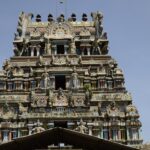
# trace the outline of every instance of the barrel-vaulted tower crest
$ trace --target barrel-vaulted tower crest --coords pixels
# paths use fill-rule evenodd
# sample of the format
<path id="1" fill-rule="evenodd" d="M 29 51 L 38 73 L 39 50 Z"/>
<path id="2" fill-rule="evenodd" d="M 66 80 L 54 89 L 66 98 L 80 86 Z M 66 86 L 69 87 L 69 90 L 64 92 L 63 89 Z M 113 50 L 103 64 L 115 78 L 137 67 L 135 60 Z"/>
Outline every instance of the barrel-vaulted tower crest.
<path id="1" fill-rule="evenodd" d="M 33 15 L 22 12 L 19 17 L 18 25 L 13 44 L 14 44 L 14 56 L 4 62 L 3 69 L 0 73 L 0 141 L 4 142 L 19 137 L 52 128 L 57 127 L 67 128 L 108 140 L 112 140 L 121 143 L 138 147 L 142 142 L 140 135 L 141 122 L 139 120 L 139 115 L 137 109 L 132 103 L 132 99 L 130 94 L 126 89 L 124 85 L 124 78 L 122 70 L 118 66 L 117 62 L 108 54 L 108 44 L 107 33 L 103 31 L 102 20 L 103 20 L 103 16 L 101 12 L 91 13 L 92 21 L 88 21 L 88 16 L 84 13 L 81 21 L 76 21 L 76 15 L 73 13 L 67 21 L 62 13 L 55 21 L 51 14 L 48 15 L 48 20 L 43 22 L 40 15 L 37 15 L 35 21 L 32 20 Z"/>

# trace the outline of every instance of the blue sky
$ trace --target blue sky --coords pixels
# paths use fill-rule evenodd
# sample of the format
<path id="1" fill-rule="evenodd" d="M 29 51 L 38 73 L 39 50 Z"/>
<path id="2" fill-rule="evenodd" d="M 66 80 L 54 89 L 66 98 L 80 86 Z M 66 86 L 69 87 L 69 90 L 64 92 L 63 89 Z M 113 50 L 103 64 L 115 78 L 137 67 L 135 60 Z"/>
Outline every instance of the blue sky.
<path id="1" fill-rule="evenodd" d="M 90 12 L 99 10 L 103 12 L 104 16 L 104 30 L 108 33 L 108 37 L 110 42 L 109 47 L 110 47 L 109 54 L 117 60 L 124 73 L 125 77 L 126 85 L 128 91 L 132 93 L 134 103 L 138 108 L 139 112 L 141 116 L 140 121 L 141 119 L 143 125 L 142 130 L 143 137 L 145 142 L 150 141 L 150 82 L 150 43 L 150 0 L 67 0 L 67 16 L 69 16 L 72 12 L 76 13 L 80 20 L 83 12 L 89 14 L 90 19 Z M 57 0 L 0 0 L 0 66 L 2 66 L 4 60 L 8 58 L 13 55 L 13 47 L 12 43 L 17 26 L 18 16 L 21 11 L 30 12 L 37 14 L 41 14 L 43 20 L 46 20 L 47 16 L 50 12 L 54 15 L 62 13 L 65 9 L 64 5 L 60 6 Z M 57 5 L 57 12 L 56 9 L 56 3 Z"/>

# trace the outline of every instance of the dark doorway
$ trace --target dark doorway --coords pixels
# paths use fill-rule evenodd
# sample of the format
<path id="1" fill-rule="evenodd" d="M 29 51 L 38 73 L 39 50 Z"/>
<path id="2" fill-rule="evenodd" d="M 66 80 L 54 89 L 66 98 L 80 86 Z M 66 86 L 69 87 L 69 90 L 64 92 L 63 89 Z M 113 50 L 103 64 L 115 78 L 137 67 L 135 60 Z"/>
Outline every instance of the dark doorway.
<path id="1" fill-rule="evenodd" d="M 86 47 L 84 50 L 84 55 L 87 55 L 88 54 L 87 49 Z"/>
<path id="2" fill-rule="evenodd" d="M 64 54 L 64 45 L 57 45 L 57 54 Z"/>
<path id="3" fill-rule="evenodd" d="M 67 128 L 67 121 L 54 121 L 54 127 L 58 127 Z"/>
<path id="4" fill-rule="evenodd" d="M 66 88 L 66 79 L 64 75 L 59 75 L 55 76 L 55 90 L 59 90 L 57 89 L 62 88 L 64 91 Z"/>

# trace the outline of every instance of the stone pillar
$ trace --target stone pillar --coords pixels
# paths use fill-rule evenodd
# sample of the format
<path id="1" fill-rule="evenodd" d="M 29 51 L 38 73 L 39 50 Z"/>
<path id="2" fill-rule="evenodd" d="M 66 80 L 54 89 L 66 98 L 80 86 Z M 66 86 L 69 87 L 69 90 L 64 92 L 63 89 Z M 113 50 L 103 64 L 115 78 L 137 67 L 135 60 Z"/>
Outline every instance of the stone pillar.
<path id="1" fill-rule="evenodd" d="M 32 133 L 32 127 L 27 128 L 29 129 L 29 135 L 33 134 Z"/>
<path id="2" fill-rule="evenodd" d="M 37 79 L 37 86 L 39 89 L 40 85 L 40 81 L 41 81 L 39 77 Z"/>
<path id="3" fill-rule="evenodd" d="M 119 128 L 118 132 L 118 136 L 119 140 L 123 139 L 121 137 L 121 130 Z"/>
<path id="4" fill-rule="evenodd" d="M 80 88 L 83 88 L 83 78 L 81 78 L 80 81 Z"/>
<path id="5" fill-rule="evenodd" d="M 85 49 L 81 48 L 81 53 L 82 57 L 84 54 L 84 50 Z"/>
<path id="6" fill-rule="evenodd" d="M 23 82 L 21 80 L 21 90 L 23 90 Z"/>
<path id="7" fill-rule="evenodd" d="M 18 129 L 18 138 L 21 137 L 20 129 Z"/>
<path id="8" fill-rule="evenodd" d="M 8 130 L 4 130 L 3 133 L 3 142 L 7 142 L 8 140 Z"/>
<path id="9" fill-rule="evenodd" d="M 28 89 L 28 81 L 25 81 L 24 84 L 24 90 L 27 91 Z"/>
<path id="10" fill-rule="evenodd" d="M 55 56 L 57 53 L 57 46 L 55 45 L 53 45 L 54 53 Z"/>
<path id="11" fill-rule="evenodd" d="M 40 54 L 40 49 L 39 48 L 35 49 L 37 50 L 37 56 L 41 55 Z"/>
<path id="12" fill-rule="evenodd" d="M 106 80 L 103 80 L 104 84 L 104 86 L 107 90 L 107 84 Z"/>
<path id="13" fill-rule="evenodd" d="M 33 125 L 35 124 L 29 123 L 27 124 L 28 128 L 28 135 L 31 135 L 32 133 Z"/>
<path id="14" fill-rule="evenodd" d="M 2 141 L 2 131 L 0 129 L 0 141 Z"/>
<path id="15" fill-rule="evenodd" d="M 90 47 L 88 47 L 87 50 L 87 55 L 90 56 Z"/>
<path id="16" fill-rule="evenodd" d="M 55 89 L 55 76 L 51 76 L 50 79 L 50 87 L 51 89 Z"/>
<path id="17" fill-rule="evenodd" d="M 70 88 L 69 87 L 69 83 L 70 79 L 69 81 L 70 77 L 68 76 L 66 76 L 66 89 Z"/>
<path id="18" fill-rule="evenodd" d="M 141 131 L 139 127 L 138 132 L 139 140 L 142 139 L 141 136 Z"/>
<path id="19" fill-rule="evenodd" d="M 126 129 L 127 136 L 127 140 L 130 140 L 129 133 L 129 128 Z"/>
<path id="20" fill-rule="evenodd" d="M 4 88 L 6 91 L 6 82 L 4 82 Z"/>
<path id="21" fill-rule="evenodd" d="M 89 128 L 89 135 L 92 135 L 92 126 L 87 127 Z"/>
<path id="22" fill-rule="evenodd" d="M 66 55 L 67 54 L 67 50 L 68 46 L 66 45 L 64 45 L 64 54 Z"/>
<path id="23" fill-rule="evenodd" d="M 10 129 L 8 139 L 10 142 L 12 139 L 12 133 Z"/>
<path id="24" fill-rule="evenodd" d="M 113 135 L 111 133 L 111 128 L 109 128 L 109 140 L 112 140 Z"/>
<path id="25" fill-rule="evenodd" d="M 100 134 L 100 138 L 104 139 L 102 138 L 104 138 L 103 135 L 103 129 L 101 127 Z"/>
<path id="26" fill-rule="evenodd" d="M 31 55 L 33 58 L 34 54 L 34 47 L 31 47 Z"/>

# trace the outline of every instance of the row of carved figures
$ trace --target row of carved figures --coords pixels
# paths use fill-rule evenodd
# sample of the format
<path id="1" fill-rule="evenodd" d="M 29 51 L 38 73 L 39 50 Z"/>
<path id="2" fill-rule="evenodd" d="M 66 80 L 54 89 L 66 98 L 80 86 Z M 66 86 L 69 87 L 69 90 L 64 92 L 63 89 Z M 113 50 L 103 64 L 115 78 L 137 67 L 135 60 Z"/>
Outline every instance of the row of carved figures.
<path id="1" fill-rule="evenodd" d="M 23 44 L 23 46 L 18 48 L 17 45 L 14 45 L 14 52 L 15 56 L 42 56 L 43 54 L 52 55 L 52 54 L 55 55 L 63 54 L 65 55 L 69 54 L 86 55 L 104 55 L 108 53 L 108 42 L 103 43 L 99 42 L 101 41 L 95 40 L 91 46 L 89 47 L 84 46 L 76 48 L 75 43 L 71 43 L 68 47 L 68 45 L 64 48 L 64 52 L 60 53 L 59 52 L 57 49 L 57 47 L 55 48 L 49 43 L 45 43 L 45 47 L 41 47 L 41 45 L 33 45 L 29 46 L 28 44 Z"/>
<path id="2" fill-rule="evenodd" d="M 124 142 L 127 140 L 129 141 L 127 142 L 134 141 L 142 142 L 141 137 L 140 129 L 137 127 L 131 128 L 133 127 L 125 128 L 121 128 L 111 127 L 107 128 L 102 126 L 100 122 L 95 119 L 95 120 L 88 125 L 88 122 L 84 122 L 82 119 L 77 123 L 76 127 L 72 127 L 72 131 L 73 130 L 77 131 L 83 134 L 87 134 L 91 135 L 96 136 L 103 139 L 117 141 Z M 25 135 L 29 135 L 42 132 L 46 130 L 43 126 L 43 123 L 38 120 L 38 121 L 32 124 L 28 124 L 31 125 L 23 131 L 21 129 L 5 130 L 0 130 L 0 141 L 4 142 L 9 141 L 18 137 L 24 136 Z M 8 124 L 12 124 L 9 122 L 5 123 Z M 26 131 L 25 133 L 23 132 Z"/>

